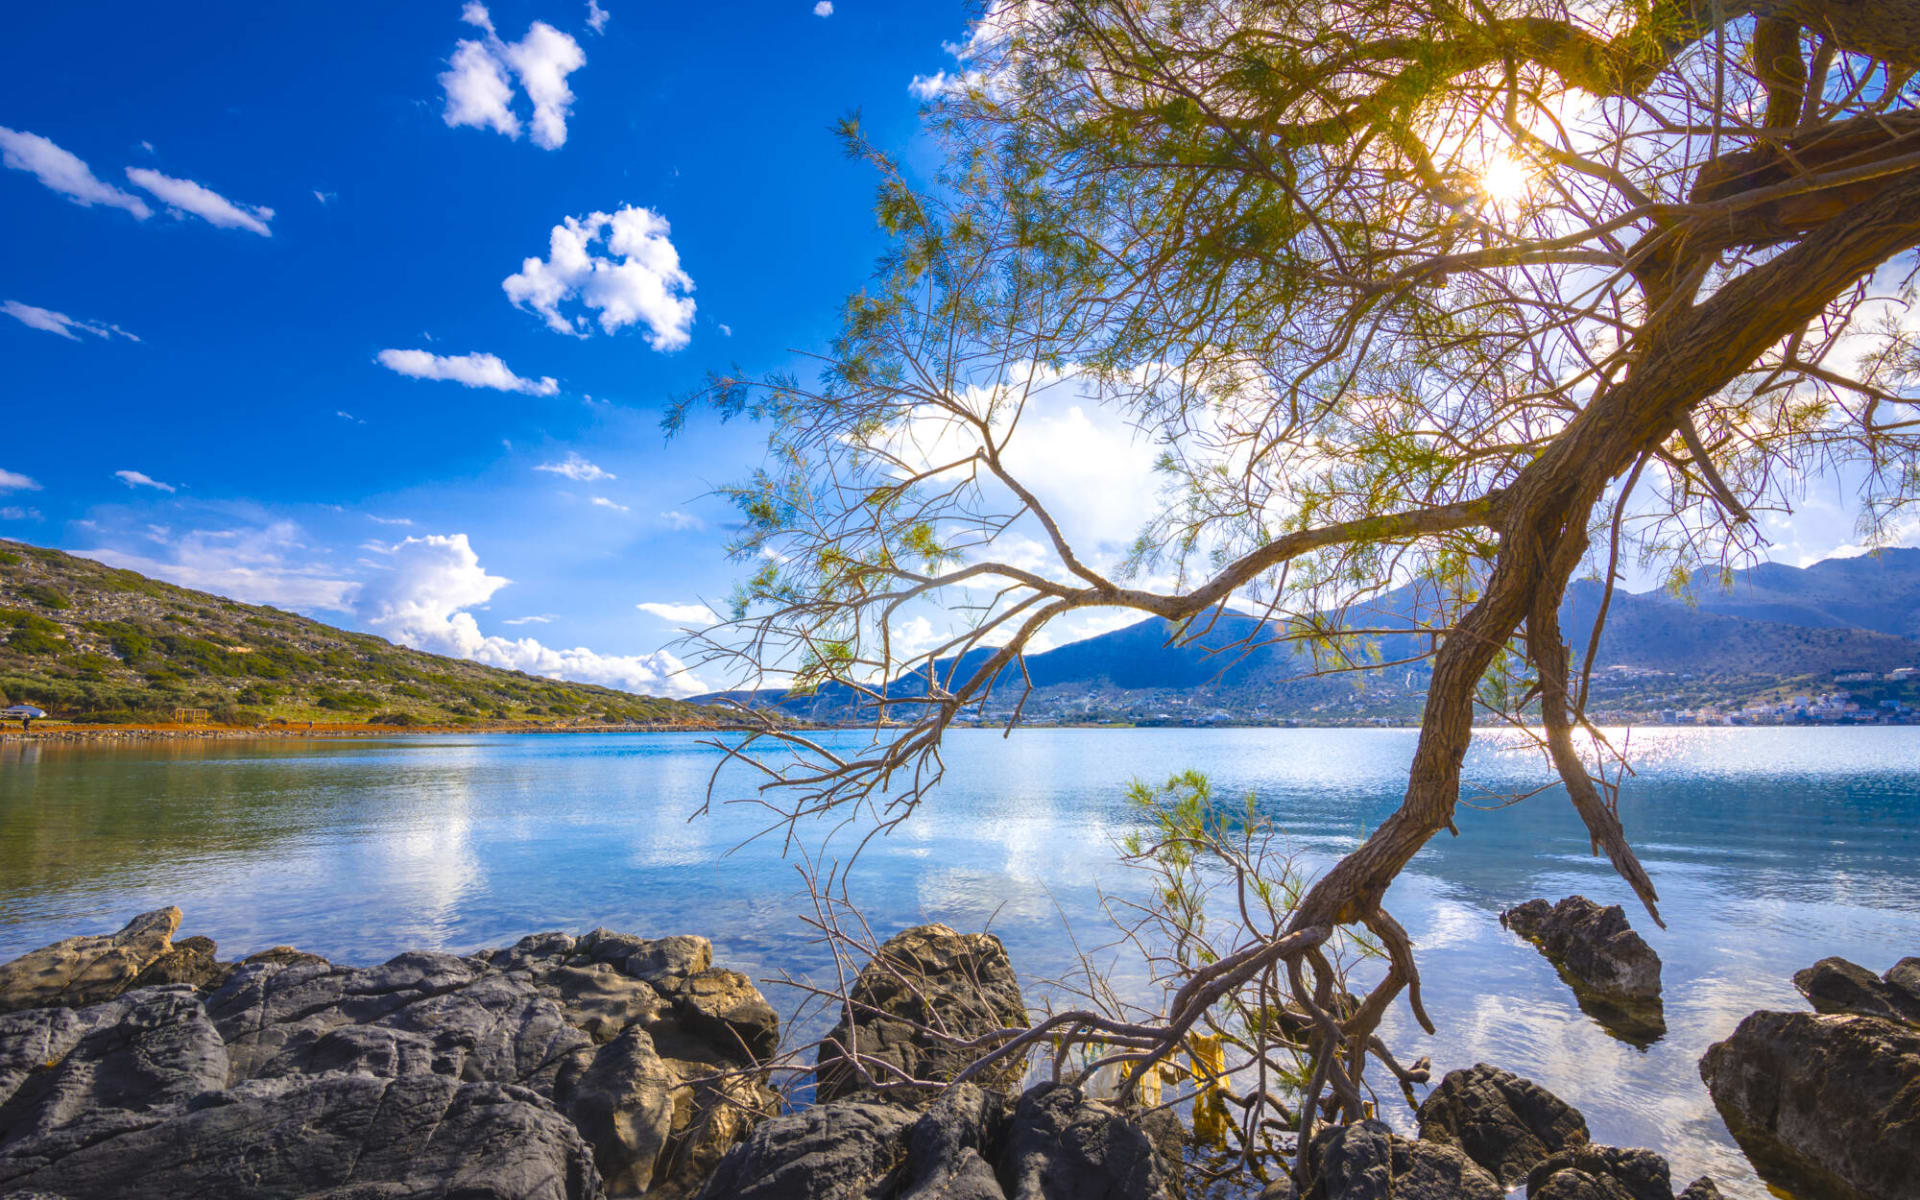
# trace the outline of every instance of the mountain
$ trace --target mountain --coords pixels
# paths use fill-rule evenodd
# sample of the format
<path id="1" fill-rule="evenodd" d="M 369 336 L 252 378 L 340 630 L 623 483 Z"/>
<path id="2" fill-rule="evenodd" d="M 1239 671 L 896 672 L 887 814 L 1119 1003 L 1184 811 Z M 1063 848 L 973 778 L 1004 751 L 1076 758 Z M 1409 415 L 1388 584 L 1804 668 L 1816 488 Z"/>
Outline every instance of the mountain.
<path id="1" fill-rule="evenodd" d="M 1672 708 L 1749 703 L 1786 694 L 1827 692 L 1838 676 L 1882 675 L 1920 660 L 1920 550 L 1890 550 L 1877 557 L 1831 560 L 1804 569 L 1774 564 L 1734 573 L 1727 587 L 1697 585 L 1684 595 L 1614 593 L 1595 663 L 1593 709 L 1625 716 Z M 1155 618 L 1027 657 L 1026 668 L 1034 687 L 1024 715 L 1041 719 L 1159 721 L 1412 719 L 1420 711 L 1429 672 L 1424 661 L 1348 674 L 1317 676 L 1311 656 L 1282 643 L 1255 618 L 1226 612 L 1199 639 L 1175 644 L 1173 625 Z M 1398 589 L 1347 615 L 1348 626 L 1399 631 L 1372 636 L 1370 663 L 1415 659 L 1429 647 L 1429 635 L 1414 631 L 1425 606 L 1413 589 Z M 1562 609 L 1562 632 L 1581 660 L 1603 592 L 1600 582 L 1573 583 Z M 765 693 L 753 699 L 811 719 L 844 719 L 851 714 L 852 692 L 829 686 L 806 696 Z M 1016 668 L 1008 670 L 988 711 L 1004 718 L 1025 686 Z M 1874 702 L 1920 689 L 1881 681 L 1848 683 Z M 911 677 L 896 681 L 893 694 L 918 695 L 923 686 Z M 960 663 L 959 678 L 967 677 L 987 655 L 977 650 Z"/>
<path id="2" fill-rule="evenodd" d="M 175 586 L 55 550 L 0 539 L 0 705 L 29 702 L 61 717 L 87 721 L 166 721 L 176 708 L 203 709 L 220 723 L 251 724 L 269 720 L 449 724 L 509 720 L 700 724 L 729 723 L 729 715 L 706 706 L 537 677 L 400 647 L 373 635 L 344 631 L 289 613 Z"/>

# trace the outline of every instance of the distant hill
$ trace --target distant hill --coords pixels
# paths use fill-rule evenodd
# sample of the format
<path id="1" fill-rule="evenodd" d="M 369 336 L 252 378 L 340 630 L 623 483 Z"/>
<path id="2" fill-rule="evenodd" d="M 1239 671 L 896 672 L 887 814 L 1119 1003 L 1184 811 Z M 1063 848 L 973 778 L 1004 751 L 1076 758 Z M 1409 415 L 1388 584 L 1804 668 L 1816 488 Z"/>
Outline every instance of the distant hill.
<path id="1" fill-rule="evenodd" d="M 166 721 L 175 708 L 205 709 L 216 723 L 251 724 L 274 719 L 446 724 L 506 720 L 700 724 L 728 721 L 728 715 L 706 706 L 537 677 L 400 647 L 373 635 L 345 631 L 293 614 L 175 586 L 55 550 L 0 539 L 0 705 L 29 702 L 61 717 L 95 721 Z"/>
<path id="2" fill-rule="evenodd" d="M 1826 690 L 1838 675 L 1885 672 L 1920 663 L 1920 550 L 1891 550 L 1878 557 L 1826 561 L 1804 569 L 1774 564 L 1736 573 L 1729 588 L 1697 586 L 1689 596 L 1615 593 L 1595 663 L 1594 706 L 1629 710 L 1755 700 L 1793 690 Z M 1155 618 L 1028 657 L 1025 666 L 1036 690 L 1025 712 L 1040 719 L 1145 721 L 1412 718 L 1420 712 L 1429 673 L 1425 662 L 1349 675 L 1315 677 L 1311 657 L 1273 639 L 1255 618 L 1227 612 L 1196 642 L 1171 645 L 1172 625 Z M 852 697 L 847 689 L 830 687 L 805 696 L 727 694 L 815 719 L 845 719 Z M 1581 657 L 1602 595 L 1602 584 L 1589 580 L 1572 584 L 1562 610 L 1562 632 Z M 1412 630 L 1420 608 L 1413 591 L 1389 592 L 1349 618 L 1350 626 Z M 1415 658 L 1430 645 L 1425 633 L 1405 632 L 1371 638 L 1371 662 Z M 1016 670 L 1002 678 L 993 711 L 1009 709 L 1023 685 Z M 896 683 L 896 694 L 917 694 L 921 687 L 911 678 Z M 977 652 L 961 663 L 963 679 L 987 655 Z"/>

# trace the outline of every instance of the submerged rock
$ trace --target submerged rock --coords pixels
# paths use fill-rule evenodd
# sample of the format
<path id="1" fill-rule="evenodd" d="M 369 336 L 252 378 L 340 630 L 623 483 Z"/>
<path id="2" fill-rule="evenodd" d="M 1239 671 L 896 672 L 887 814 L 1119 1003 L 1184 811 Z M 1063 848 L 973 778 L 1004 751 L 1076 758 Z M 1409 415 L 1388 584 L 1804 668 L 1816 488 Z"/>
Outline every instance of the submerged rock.
<path id="1" fill-rule="evenodd" d="M 1750 1014 L 1727 1040 L 1711 1045 L 1699 1063 L 1701 1075 L 1728 1128 L 1764 1179 L 1797 1194 L 1856 1200 L 1916 1200 L 1920 1194 L 1920 1054 L 1920 1028 L 1869 1015 L 1761 1012 Z"/>
<path id="2" fill-rule="evenodd" d="M 821 1104 L 764 1122 L 720 1163 L 701 1194 L 702 1200 L 1139 1200 L 1171 1200 L 1170 1176 L 1144 1129 L 1112 1107 L 1066 1085 L 1036 1085 L 1013 1103 L 999 1093 L 964 1084 L 946 1090 L 918 1115 L 896 1106 L 844 1101 Z"/>
<path id="3" fill-rule="evenodd" d="M 1573 989 L 1583 1011 L 1624 1040 L 1637 1045 L 1647 1045 L 1666 1034 L 1661 995 L 1661 963 L 1656 953 L 1629 925 L 1623 910 L 1617 905 L 1603 907 L 1577 894 L 1550 905 L 1545 899 L 1534 899 L 1500 914 L 1501 924 L 1534 944 L 1558 969 Z"/>
<path id="4" fill-rule="evenodd" d="M 1313 1137 L 1306 1158 L 1310 1181 L 1302 1200 L 1504 1200 L 1507 1190 L 1496 1178 L 1455 1147 L 1423 1139 L 1406 1139 L 1394 1134 L 1383 1123 L 1371 1120 L 1320 1129 Z"/>
<path id="5" fill-rule="evenodd" d="M 181 909 L 171 907 L 136 916 L 115 934 L 71 937 L 34 951 L 0 967 L 0 1013 L 53 1006 L 81 1007 L 106 1001 L 126 990 L 136 978 L 171 949 L 171 938 L 182 920 Z"/>
<path id="6" fill-rule="evenodd" d="M 1589 1142 L 1589 1132 L 1581 1113 L 1538 1084 L 1483 1063 L 1447 1073 L 1419 1107 L 1418 1116 L 1421 1139 L 1456 1147 L 1509 1188 L 1519 1184 L 1534 1166 L 1553 1153 Z"/>
<path id="7" fill-rule="evenodd" d="M 887 1103 L 925 1104 L 925 1094 L 872 1091 L 847 1060 L 844 1048 L 852 1046 L 860 1056 L 876 1058 L 912 1078 L 947 1081 L 972 1062 L 980 1051 L 957 1048 L 949 1039 L 969 1040 L 1002 1028 L 1027 1025 L 1028 1019 L 1018 982 L 1001 941 L 989 933 L 961 934 L 941 924 L 908 928 L 882 944 L 875 960 L 862 969 L 851 990 L 852 1019 L 844 1015 L 822 1044 L 817 1061 L 817 1097 L 823 1101 L 884 1096 Z M 1024 1073 L 1024 1061 L 1016 1058 L 999 1065 L 979 1082 L 990 1088 L 1016 1089 Z M 883 1068 L 870 1071 L 877 1079 L 891 1074 Z"/>
<path id="8" fill-rule="evenodd" d="M 115 938 L 71 939 L 7 966 L 19 994 L 60 1002 L 95 991 L 170 979 L 82 1007 L 36 1007 L 0 1015 L 0 1192 L 39 1191 L 74 1199 L 161 1195 L 547 1198 L 692 1194 L 713 1164 L 774 1104 L 758 1061 L 779 1038 L 772 1010 L 746 977 L 712 968 L 703 938 L 641 939 L 599 931 L 580 939 L 549 933 L 472 957 L 415 951 L 374 967 L 352 968 L 282 946 L 235 964 L 218 964 L 206 938 L 166 945 L 180 918 L 176 909 L 137 920 Z"/>

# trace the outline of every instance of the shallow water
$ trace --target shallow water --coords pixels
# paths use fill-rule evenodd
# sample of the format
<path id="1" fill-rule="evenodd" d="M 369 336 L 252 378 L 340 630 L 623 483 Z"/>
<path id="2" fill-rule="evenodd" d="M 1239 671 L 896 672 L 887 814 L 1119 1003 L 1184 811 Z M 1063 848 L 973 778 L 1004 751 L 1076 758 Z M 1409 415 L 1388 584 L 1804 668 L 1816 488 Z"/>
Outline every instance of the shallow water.
<path id="1" fill-rule="evenodd" d="M 776 838 L 740 844 L 765 823 L 763 811 L 731 804 L 690 822 L 718 756 L 692 735 L 418 737 L 355 742 L 173 743 L 118 750 L 0 744 L 0 961 L 69 933 L 112 929 L 133 913 L 176 902 L 188 913 L 183 932 L 215 937 L 225 958 L 284 942 L 347 962 L 376 962 L 409 947 L 469 951 L 549 928 L 707 933 L 721 961 L 757 975 L 818 970 L 825 960 L 795 916 L 805 902 L 798 873 Z M 1670 729 L 1637 732 L 1620 814 L 1660 893 L 1669 929 L 1656 929 L 1588 843 L 1563 795 L 1550 791 L 1499 811 L 1461 810 L 1459 839 L 1444 834 L 1418 856 L 1388 898 L 1416 942 L 1438 1038 L 1421 1035 L 1402 1007 L 1387 1032 L 1403 1058 L 1430 1053 L 1438 1071 L 1487 1060 L 1535 1079 L 1582 1108 L 1598 1142 L 1656 1147 L 1673 1160 L 1676 1185 L 1710 1171 L 1729 1195 L 1765 1195 L 1722 1126 L 1696 1074 L 1699 1054 L 1756 1007 L 1804 1007 L 1789 981 L 1794 970 L 1835 953 L 1879 971 L 1920 947 L 1920 730 Z M 1063 916 L 1086 945 L 1102 941 L 1101 896 L 1139 887 L 1112 851 L 1134 820 L 1124 786 L 1191 766 L 1208 772 L 1224 796 L 1252 790 L 1312 867 L 1354 845 L 1399 799 L 1414 734 L 1395 730 L 1024 730 L 1010 739 L 971 730 L 950 737 L 947 779 L 912 821 L 862 854 L 851 889 L 880 935 L 926 919 L 999 932 L 1028 980 L 1065 974 L 1073 964 Z M 1664 960 L 1667 1036 L 1643 1051 L 1612 1038 L 1579 1011 L 1547 962 L 1497 924 L 1498 911 L 1530 897 L 1577 893 L 1622 905 Z M 1469 756 L 1468 779 L 1495 794 L 1546 782 L 1538 757 L 1488 735 Z"/>

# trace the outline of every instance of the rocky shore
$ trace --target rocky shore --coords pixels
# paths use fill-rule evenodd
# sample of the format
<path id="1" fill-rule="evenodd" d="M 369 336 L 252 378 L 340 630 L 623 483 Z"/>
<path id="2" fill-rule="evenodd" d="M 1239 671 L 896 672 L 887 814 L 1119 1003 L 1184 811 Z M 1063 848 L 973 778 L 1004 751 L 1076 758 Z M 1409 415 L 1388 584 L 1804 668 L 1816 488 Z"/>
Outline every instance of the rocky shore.
<path id="1" fill-rule="evenodd" d="M 901 1087 L 902 1078 L 948 1079 L 964 1066 L 953 1044 L 1029 1020 L 1017 977 L 998 938 L 930 925 L 904 931 L 882 945 L 851 986 L 853 1003 L 816 1052 L 813 1102 L 794 1108 L 768 1069 L 782 1045 L 779 1018 L 750 979 L 715 963 L 704 937 L 545 933 L 471 955 L 411 952 L 374 967 L 348 967 L 284 946 L 225 963 L 207 938 L 174 939 L 183 917 L 168 908 L 137 917 L 117 933 L 69 938 L 0 967 L 0 1195 L 10 1200 L 213 1197 L 349 1200 L 585 1200 L 642 1195 L 696 1200 L 1189 1200 L 1184 1128 L 1169 1112 L 1133 1113 L 1077 1088 L 1008 1069 L 940 1090 Z M 1807 1197 L 1912 1200 L 1920 1142 L 1920 960 L 1907 959 L 1881 977 L 1831 959 L 1797 977 L 1818 1013 L 1756 1013 L 1703 1060 L 1702 1072 L 1732 1130 L 1763 1170 Z M 1415 1137 L 1376 1121 L 1319 1129 L 1306 1151 L 1307 1189 L 1287 1179 L 1266 1187 L 1262 1200 L 1499 1200 L 1523 1185 L 1530 1200 L 1715 1200 L 1720 1190 L 1706 1177 L 1675 1189 L 1666 1161 L 1652 1150 L 1595 1145 L 1579 1110 L 1532 1081 L 1484 1063 L 1445 1075 L 1420 1104 Z"/>

